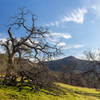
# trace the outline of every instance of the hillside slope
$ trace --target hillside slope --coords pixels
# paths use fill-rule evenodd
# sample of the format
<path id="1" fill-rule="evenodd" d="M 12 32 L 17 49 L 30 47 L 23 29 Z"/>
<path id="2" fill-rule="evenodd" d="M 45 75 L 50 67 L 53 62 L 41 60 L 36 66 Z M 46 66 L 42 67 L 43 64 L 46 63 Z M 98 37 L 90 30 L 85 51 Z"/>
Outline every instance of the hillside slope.
<path id="1" fill-rule="evenodd" d="M 60 83 L 56 83 L 60 89 L 61 88 L 64 92 L 65 93 L 58 96 L 51 95 L 49 91 L 42 89 L 37 93 L 35 93 L 32 91 L 30 91 L 29 87 L 23 87 L 25 88 L 21 91 L 18 91 L 20 90 L 16 87 L 6 87 L 0 86 L 0 100 L 100 100 L 100 90 L 98 89 L 99 90 L 86 88 L 77 87 L 65 84 Z"/>

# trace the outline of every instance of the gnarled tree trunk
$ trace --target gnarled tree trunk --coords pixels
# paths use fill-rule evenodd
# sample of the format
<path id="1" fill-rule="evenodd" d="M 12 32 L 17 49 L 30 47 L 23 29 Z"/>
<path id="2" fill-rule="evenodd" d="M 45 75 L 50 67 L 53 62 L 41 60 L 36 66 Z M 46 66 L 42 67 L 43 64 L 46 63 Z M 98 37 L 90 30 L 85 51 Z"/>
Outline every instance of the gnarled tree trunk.
<path id="1" fill-rule="evenodd" d="M 17 78 L 14 66 L 15 66 L 15 62 L 14 64 L 15 61 L 14 54 L 11 54 L 8 58 L 8 63 L 6 71 L 6 74 L 4 80 L 4 84 L 11 85 L 16 85 L 16 78 Z"/>

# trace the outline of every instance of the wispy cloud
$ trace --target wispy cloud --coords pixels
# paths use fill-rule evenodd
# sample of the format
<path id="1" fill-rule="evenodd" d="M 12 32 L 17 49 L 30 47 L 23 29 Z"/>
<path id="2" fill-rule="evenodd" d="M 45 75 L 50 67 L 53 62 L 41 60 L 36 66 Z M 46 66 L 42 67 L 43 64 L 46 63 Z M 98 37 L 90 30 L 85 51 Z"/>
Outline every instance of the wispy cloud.
<path id="1" fill-rule="evenodd" d="M 82 44 L 68 44 L 65 42 L 60 42 L 60 44 L 59 42 L 57 46 L 61 48 L 63 50 L 76 49 L 83 48 L 85 46 Z"/>
<path id="2" fill-rule="evenodd" d="M 82 44 L 78 44 L 70 46 L 70 48 L 77 48 L 75 49 L 79 48 L 83 48 L 85 46 Z"/>
<path id="3" fill-rule="evenodd" d="M 82 52 L 78 53 L 80 52 L 76 52 L 74 56 L 79 59 L 81 59 L 86 60 L 86 58 L 85 56 Z"/>
<path id="4" fill-rule="evenodd" d="M 63 49 L 65 50 L 72 49 L 76 49 L 83 48 L 85 46 L 82 44 L 68 44 L 70 45 L 66 45 Z"/>
<path id="5" fill-rule="evenodd" d="M 61 43 L 57 45 L 60 45 L 58 46 L 65 45 L 63 41 L 61 40 L 65 40 L 73 38 L 72 37 L 69 33 L 57 32 L 50 32 L 50 34 L 48 35 L 46 35 L 47 41 L 52 44 L 54 44 Z"/>
<path id="6" fill-rule="evenodd" d="M 67 46 L 66 42 L 60 40 L 62 39 L 60 38 L 69 39 L 73 37 L 68 33 L 61 33 L 57 32 L 59 33 L 55 32 L 51 32 L 51 33 L 48 37 L 47 35 L 48 40 L 47 38 L 48 42 L 52 43 L 50 44 L 54 44 L 58 43 L 57 46 L 64 50 L 70 49 L 74 49 L 83 48 L 84 46 L 85 45 L 79 44 L 68 44 Z"/>
<path id="7" fill-rule="evenodd" d="M 92 9 L 90 10 L 95 14 L 97 18 L 100 18 L 100 3 L 96 4 L 91 6 Z"/>
<path id="8" fill-rule="evenodd" d="M 82 24 L 84 21 L 84 17 L 87 12 L 88 12 L 86 8 L 79 8 L 77 9 L 76 9 L 72 11 L 68 14 L 64 16 L 61 20 L 57 21 L 51 22 L 50 23 L 45 25 L 45 26 L 50 27 L 51 26 L 55 26 L 60 27 L 58 26 L 66 22 L 74 22 L 80 24 Z"/>
<path id="9" fill-rule="evenodd" d="M 0 48 L 0 53 L 5 53 L 4 47 L 3 49 L 1 45 Z M 6 40 L 6 38 L 0 38 L 0 41 L 5 42 Z"/>
<path id="10" fill-rule="evenodd" d="M 8 34 L 3 32 L 0 32 L 0 39 L 2 37 L 7 38 L 8 36 Z"/>
<path id="11" fill-rule="evenodd" d="M 82 24 L 84 21 L 84 17 L 87 12 L 87 10 L 88 9 L 84 8 L 79 9 L 81 8 L 74 10 L 68 15 L 66 16 L 62 19 L 62 22 L 74 22 Z"/>
<path id="12" fill-rule="evenodd" d="M 88 9 L 86 10 L 91 11 L 89 12 L 93 14 L 96 15 L 96 18 L 100 18 L 100 0 L 87 0 L 89 1 L 85 0 L 84 0 L 85 4 L 83 5 Z"/>
<path id="13" fill-rule="evenodd" d="M 56 46 L 61 47 L 66 47 L 66 43 L 65 42 L 61 42 Z"/>
<path id="14" fill-rule="evenodd" d="M 92 5 L 91 7 L 92 9 L 97 10 L 97 6 L 96 5 Z"/>
<path id="15" fill-rule="evenodd" d="M 0 38 L 0 41 L 5 42 L 6 40 L 6 38 Z"/>
<path id="16" fill-rule="evenodd" d="M 67 39 L 73 38 L 72 37 L 70 34 L 66 33 L 61 33 L 53 32 L 55 33 L 51 33 L 50 35 L 55 37 L 62 38 L 60 37 Z"/>
<path id="17" fill-rule="evenodd" d="M 54 21 L 56 22 L 51 22 L 51 23 L 44 25 L 48 27 L 51 26 L 55 26 L 59 27 L 60 23 L 59 21 Z"/>

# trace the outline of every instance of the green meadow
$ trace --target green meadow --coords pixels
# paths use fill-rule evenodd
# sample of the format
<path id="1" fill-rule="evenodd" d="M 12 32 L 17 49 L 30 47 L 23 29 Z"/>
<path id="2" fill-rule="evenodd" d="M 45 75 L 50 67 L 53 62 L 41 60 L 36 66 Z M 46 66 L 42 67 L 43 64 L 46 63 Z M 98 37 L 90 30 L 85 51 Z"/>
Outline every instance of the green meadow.
<path id="1" fill-rule="evenodd" d="M 50 92 L 50 91 L 44 89 L 40 89 L 40 91 L 39 92 L 35 92 L 33 91 L 28 87 L 27 86 L 22 88 L 21 91 L 18 87 L 6 86 L 0 86 L 0 100 L 100 100 L 100 90 L 98 89 L 93 89 L 78 87 L 65 84 L 60 83 L 56 83 L 56 84 L 59 89 L 57 90 L 56 90 L 56 92 Z M 57 92 L 58 93 L 60 94 L 58 95 L 56 95 L 56 93 Z"/>

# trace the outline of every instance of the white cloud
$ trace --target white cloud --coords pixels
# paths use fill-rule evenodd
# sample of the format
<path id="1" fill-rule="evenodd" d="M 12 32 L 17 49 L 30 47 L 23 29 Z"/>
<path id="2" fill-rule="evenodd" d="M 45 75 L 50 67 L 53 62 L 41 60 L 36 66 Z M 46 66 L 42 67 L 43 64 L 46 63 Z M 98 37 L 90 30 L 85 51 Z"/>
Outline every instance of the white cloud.
<path id="1" fill-rule="evenodd" d="M 74 56 L 79 59 L 86 60 L 86 58 L 84 54 L 82 53 L 77 53 L 76 51 L 76 54 Z"/>
<path id="2" fill-rule="evenodd" d="M 97 6 L 96 5 L 92 5 L 91 7 L 92 9 L 97 10 Z"/>
<path id="3" fill-rule="evenodd" d="M 56 46 L 61 47 L 65 47 L 66 45 L 66 43 L 65 42 L 61 42 Z"/>
<path id="4" fill-rule="evenodd" d="M 3 50 L 2 46 L 0 46 L 0 53 L 4 53 L 4 48 Z M 6 42 L 6 38 L 0 38 L 0 41 L 4 42 L 5 40 Z"/>
<path id="5" fill-rule="evenodd" d="M 55 23 L 51 22 L 51 23 L 44 25 L 48 27 L 51 26 L 55 26 Z"/>
<path id="6" fill-rule="evenodd" d="M 81 48 L 85 46 L 81 44 L 76 44 L 78 45 L 73 45 L 72 48 Z"/>
<path id="7" fill-rule="evenodd" d="M 5 42 L 6 40 L 6 38 L 0 38 L 0 41 Z"/>
<path id="8" fill-rule="evenodd" d="M 55 26 L 60 27 L 58 26 L 66 22 L 74 22 L 80 24 L 82 24 L 84 21 L 84 17 L 87 12 L 88 12 L 86 8 L 79 8 L 75 10 L 74 10 L 68 15 L 64 16 L 61 20 L 52 22 L 48 24 L 47 24 L 44 26 L 50 27 L 51 26 Z"/>
<path id="9" fill-rule="evenodd" d="M 55 32 L 50 32 L 50 34 L 46 35 L 47 41 L 52 44 L 56 44 L 60 42 L 59 46 L 60 44 L 61 46 L 63 41 L 61 41 L 63 37 L 63 39 L 69 39 L 73 37 L 68 33 L 63 33 L 57 32 L 59 33 Z M 64 43 L 63 44 L 64 46 Z"/>
<path id="10" fill-rule="evenodd" d="M 4 47 L 3 49 L 1 45 L 0 48 L 0 53 L 5 53 Z M 5 42 L 6 40 L 6 38 L 0 38 L 0 41 Z"/>
<path id="11" fill-rule="evenodd" d="M 93 15 L 93 18 L 92 16 L 93 19 L 89 18 L 92 20 L 95 20 L 95 21 L 100 20 L 100 0 L 81 0 L 81 4 L 83 4 L 83 6 L 87 9 L 89 13 Z M 92 25 L 93 24 L 95 23 L 92 21 Z"/>
<path id="12" fill-rule="evenodd" d="M 92 10 L 93 8 L 92 12 L 96 15 L 96 17 L 100 18 L 100 2 L 99 4 L 97 4 L 94 6 L 92 6 Z"/>
<path id="13" fill-rule="evenodd" d="M 72 45 L 68 44 L 70 45 L 66 45 L 66 47 L 64 47 L 64 50 L 70 49 L 74 49 L 83 48 L 85 46 L 82 44 L 76 44 Z"/>
<path id="14" fill-rule="evenodd" d="M 51 26 L 55 26 L 59 27 L 60 22 L 58 21 L 54 21 L 56 22 L 51 22 L 51 23 L 44 25 L 48 27 Z"/>
<path id="15" fill-rule="evenodd" d="M 0 53 L 5 53 L 5 51 L 0 45 Z"/>
<path id="16" fill-rule="evenodd" d="M 69 14 L 69 15 L 64 17 L 62 20 L 62 22 L 74 22 L 82 24 L 84 21 L 84 17 L 87 12 L 87 9 L 83 8 L 82 9 L 78 8 L 80 9 L 74 10 Z"/>
<path id="17" fill-rule="evenodd" d="M 58 28 L 60 23 L 59 22 L 59 21 L 55 21 L 55 24 Z"/>
<path id="18" fill-rule="evenodd" d="M 60 37 L 67 39 L 73 38 L 72 37 L 70 34 L 66 33 L 61 33 L 53 32 L 55 33 L 51 33 L 50 35 L 55 37 L 62 38 Z"/>
<path id="19" fill-rule="evenodd" d="M 83 48 L 85 46 L 81 44 L 68 44 L 67 46 L 66 42 L 61 42 L 56 45 L 61 48 L 63 50 L 76 49 Z"/>
<path id="20" fill-rule="evenodd" d="M 84 0 L 85 4 L 83 5 L 89 10 L 87 11 L 91 11 L 89 12 L 95 15 L 97 16 L 95 17 L 100 19 L 100 0 L 88 0 L 88 3 L 87 0 Z"/>
<path id="21" fill-rule="evenodd" d="M 68 49 L 78 49 L 78 48 L 83 48 L 85 46 L 81 44 L 68 44 L 67 46 L 66 42 L 63 41 L 60 41 L 61 40 L 61 38 L 68 39 L 72 38 L 72 36 L 69 34 L 68 33 L 57 33 L 57 32 L 51 32 L 50 36 L 47 36 L 48 39 L 47 40 L 48 40 L 48 42 L 50 42 L 51 44 L 55 44 L 58 43 L 58 45 L 57 46 L 60 47 L 62 50 L 68 50 Z M 59 41 L 60 41 L 60 42 Z"/>

